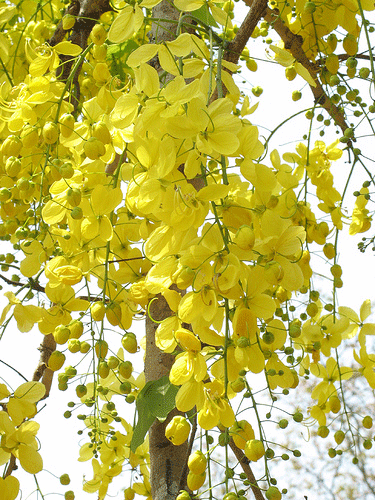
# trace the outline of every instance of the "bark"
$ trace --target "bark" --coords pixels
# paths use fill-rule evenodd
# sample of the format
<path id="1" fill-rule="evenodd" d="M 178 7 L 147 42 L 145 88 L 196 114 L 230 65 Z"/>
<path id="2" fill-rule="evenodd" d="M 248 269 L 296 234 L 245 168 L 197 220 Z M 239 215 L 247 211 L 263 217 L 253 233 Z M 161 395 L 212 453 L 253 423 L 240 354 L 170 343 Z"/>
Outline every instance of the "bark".
<path id="1" fill-rule="evenodd" d="M 165 428 L 170 419 L 179 412 L 175 409 L 169 416 L 166 422 L 162 423 L 156 421 L 151 427 L 149 434 L 150 471 L 150 480 L 153 500 L 174 500 L 180 489 L 186 489 L 187 465 L 187 460 L 190 453 L 194 436 L 194 430 L 191 435 L 190 442 L 177 447 L 171 444 L 165 437 Z M 155 346 L 155 332 L 159 322 L 171 315 L 172 313 L 163 297 L 159 296 L 150 305 L 146 321 L 146 344 L 145 371 L 146 381 L 157 379 L 169 373 L 174 360 L 174 355 L 164 353 Z M 231 43 L 225 53 L 224 59 L 236 63 L 260 18 L 264 15 L 268 0 L 255 0 L 253 7 L 242 24 L 235 38 Z M 164 21 L 154 22 L 152 29 L 152 40 L 157 43 L 174 39 L 176 31 L 179 13 L 168 0 L 164 0 L 153 9 L 153 18 L 169 19 L 173 22 Z M 248 476 L 256 500 L 264 500 L 248 461 L 241 451 L 232 443 L 234 452 Z M 204 179 L 198 177 L 189 181 L 198 191 L 204 187 Z M 158 62 L 152 61 L 153 66 L 160 72 L 162 71 Z M 214 100 L 218 97 L 216 89 L 210 101 Z M 171 79 L 172 75 L 166 75 L 164 83 Z M 182 164 L 179 170 L 183 173 L 184 168 Z M 183 326 L 189 329 L 189 324 Z M 237 457 L 237 451 L 241 455 Z M 246 465 L 243 458 L 247 460 Z"/>
<path id="2" fill-rule="evenodd" d="M 40 355 L 38 366 L 34 373 L 32 381 L 39 381 L 41 378 L 41 382 L 45 385 L 46 392 L 43 398 L 44 399 L 48 397 L 50 392 L 53 379 L 54 372 L 48 367 L 48 361 L 51 355 L 56 348 L 56 342 L 52 333 L 44 336 L 43 341 L 39 347 Z"/>
<path id="3" fill-rule="evenodd" d="M 250 466 L 250 462 L 249 460 L 241 449 L 237 447 L 232 439 L 229 444 L 241 467 L 244 473 L 246 474 L 247 478 L 250 482 L 250 486 L 256 500 L 265 500 L 263 494 L 258 485 L 255 477 Z"/>

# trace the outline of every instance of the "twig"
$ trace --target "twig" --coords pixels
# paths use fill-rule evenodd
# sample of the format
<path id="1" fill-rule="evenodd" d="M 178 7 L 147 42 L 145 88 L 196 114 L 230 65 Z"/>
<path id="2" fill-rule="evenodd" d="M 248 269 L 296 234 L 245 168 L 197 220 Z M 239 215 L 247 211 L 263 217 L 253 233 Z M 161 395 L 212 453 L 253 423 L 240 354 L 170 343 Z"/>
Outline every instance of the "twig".
<path id="1" fill-rule="evenodd" d="M 64 30 L 63 28 L 62 21 L 59 23 L 53 35 L 48 42 L 49 46 L 54 46 L 63 40 L 67 33 L 70 31 L 68 40 L 85 50 L 87 46 L 87 41 L 93 27 L 97 22 L 102 14 L 113 10 L 108 0 L 73 0 L 66 12 L 76 17 L 76 22 L 71 30 Z M 57 75 L 60 80 L 66 81 L 70 75 L 75 58 L 64 55 L 60 55 L 60 59 L 61 63 L 57 71 Z M 81 64 L 74 75 L 73 82 L 75 90 L 74 101 L 74 107 L 76 111 L 80 100 L 80 89 L 78 79 L 83 62 L 83 59 Z"/>
<path id="2" fill-rule="evenodd" d="M 9 461 L 8 466 L 5 473 L 5 478 L 11 475 L 13 471 L 17 470 L 18 468 L 18 466 L 16 464 L 16 458 L 12 453 Z"/>

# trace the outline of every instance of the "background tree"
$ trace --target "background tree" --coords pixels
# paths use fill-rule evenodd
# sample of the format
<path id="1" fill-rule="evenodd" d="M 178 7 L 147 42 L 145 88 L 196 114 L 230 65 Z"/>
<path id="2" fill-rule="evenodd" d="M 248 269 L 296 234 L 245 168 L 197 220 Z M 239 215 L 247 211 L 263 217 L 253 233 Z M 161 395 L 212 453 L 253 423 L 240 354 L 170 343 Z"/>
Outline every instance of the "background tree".
<path id="1" fill-rule="evenodd" d="M 333 460 L 348 452 L 365 478 L 366 464 L 362 451 L 372 449 L 372 416 L 352 405 L 347 396 L 354 375 L 368 392 L 375 387 L 374 358 L 367 338 L 375 333 L 369 299 L 357 311 L 338 304 L 337 292 L 343 285 L 339 251 L 347 225 L 351 236 L 371 230 L 370 191 L 373 181 L 368 156 L 359 149 L 361 135 L 373 137 L 372 98 L 375 74 L 371 40 L 373 2 L 285 2 L 245 1 L 238 26 L 233 25 L 235 3 L 194 0 L 123 2 L 35 2 L 25 0 L 17 4 L 4 3 L 1 8 L 1 94 L 0 235 L 8 252 L 1 256 L 2 280 L 8 285 L 1 320 L 4 340 L 14 322 L 21 333 L 42 337 L 40 361 L 32 378 L 15 388 L 10 378 L 1 383 L 0 460 L 4 468 L 0 498 L 15 500 L 20 490 L 18 463 L 27 473 L 38 474 L 44 466 L 37 439 L 40 402 L 49 395 L 55 371 L 61 392 L 73 386 L 76 394 L 63 415 L 85 424 L 79 461 L 91 461 L 94 476 L 82 488 L 104 499 L 113 480 L 130 467 L 139 477 L 124 486 L 126 500 L 137 494 L 156 500 L 197 498 L 258 499 L 278 500 L 288 496 L 288 478 L 278 472 L 278 464 L 302 456 L 298 444 L 299 426 L 330 440 L 329 453 Z M 313 106 L 306 111 L 304 104 L 265 136 L 258 131 L 269 124 L 239 87 L 238 73 L 255 72 L 266 52 L 272 72 L 280 64 L 288 81 L 298 79 L 310 93 Z M 297 123 L 303 113 L 307 119 L 306 133 L 288 128 L 288 142 L 303 140 L 293 148 L 276 150 L 274 137 L 286 122 Z M 348 217 L 345 198 L 352 177 L 356 183 L 354 212 Z M 311 398 L 288 398 L 305 378 L 311 385 Z M 342 176 L 334 176 L 333 164 L 343 158 L 349 166 L 342 189 Z M 279 432 L 290 424 L 295 426 L 287 444 Z M 264 92 L 258 84 L 251 89 L 251 99 L 257 100 Z M 21 370 L 3 356 L 2 363 L 20 376 Z M 144 340 L 135 327 L 137 319 L 146 323 Z M 320 138 L 334 133 L 340 138 L 327 145 Z M 298 104 L 302 92 L 296 89 L 289 98 Z M 371 234 L 359 247 L 363 250 L 372 240 Z M 270 69 L 275 91 L 280 87 Z M 69 477 L 61 476 L 61 484 L 68 485 Z M 144 366 L 138 354 L 144 350 Z"/>

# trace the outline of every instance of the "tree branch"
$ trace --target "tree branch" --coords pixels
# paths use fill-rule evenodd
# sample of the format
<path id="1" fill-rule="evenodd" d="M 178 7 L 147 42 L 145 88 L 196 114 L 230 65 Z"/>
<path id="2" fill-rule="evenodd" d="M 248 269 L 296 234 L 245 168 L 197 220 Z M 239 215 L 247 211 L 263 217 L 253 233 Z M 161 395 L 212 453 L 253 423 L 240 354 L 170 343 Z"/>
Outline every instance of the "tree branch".
<path id="1" fill-rule="evenodd" d="M 249 460 L 241 449 L 237 447 L 232 438 L 229 445 L 237 459 L 247 477 L 250 482 L 250 486 L 256 500 L 265 500 L 262 492 L 259 487 L 256 479 L 254 475 L 250 466 L 250 462 Z"/>
<path id="2" fill-rule="evenodd" d="M 223 57 L 224 60 L 237 64 L 238 61 L 241 54 L 252 34 L 260 19 L 264 16 L 265 10 L 267 7 L 267 0 L 255 0 L 250 7 L 249 11 L 239 29 L 234 39 L 230 42 L 225 51 Z M 218 90 L 216 88 L 210 100 L 211 103 L 218 98 Z M 223 85 L 223 97 L 227 92 L 227 88 Z M 233 74 L 228 68 L 222 68 L 230 74 Z"/>
<path id="3" fill-rule="evenodd" d="M 188 443 L 186 442 L 179 446 L 174 446 L 165 436 L 165 428 L 173 416 L 181 413 L 175 409 L 169 415 L 166 421 L 162 423 L 156 420 L 151 427 L 149 432 L 150 474 L 150 482 L 152 490 L 152 496 L 153 500 L 175 500 L 180 489 L 183 475 L 188 456 Z M 146 320 L 146 339 L 145 372 L 146 382 L 152 380 L 156 380 L 169 373 L 175 359 L 173 355 L 165 353 L 158 348 L 155 343 L 155 332 L 158 326 L 158 322 L 170 316 L 172 313 L 166 301 L 162 296 L 158 295 L 149 305 L 149 310 Z"/>
<path id="4" fill-rule="evenodd" d="M 76 16 L 76 21 L 70 32 L 68 40 L 75 44 L 79 45 L 84 51 L 87 46 L 87 41 L 93 27 L 104 13 L 113 10 L 110 4 L 109 0 L 73 0 L 65 12 Z M 60 55 L 61 64 L 57 71 L 57 75 L 60 80 L 66 81 L 70 75 L 73 63 L 76 60 L 70 56 Z M 62 20 L 56 29 L 54 34 L 48 42 L 49 46 L 54 46 L 63 40 L 68 31 L 63 29 Z M 83 61 L 73 77 L 73 82 L 75 90 L 75 95 L 73 95 L 74 104 L 74 108 L 77 109 L 80 98 L 80 90 L 78 81 L 78 77 L 82 66 Z"/>
<path id="5" fill-rule="evenodd" d="M 54 372 L 48 368 L 48 362 L 51 355 L 56 349 L 56 342 L 52 333 L 44 336 L 43 340 L 39 348 L 40 353 L 40 357 L 38 365 L 34 373 L 32 380 L 34 381 L 38 381 L 42 378 L 41 382 L 45 385 L 46 392 L 43 399 L 47 398 L 49 395 L 53 379 Z"/>
<path id="6" fill-rule="evenodd" d="M 302 37 L 293 33 L 284 23 L 280 17 L 279 11 L 276 9 L 273 10 L 267 7 L 264 18 L 273 28 L 278 34 L 283 41 L 285 49 L 289 51 L 297 61 L 306 68 L 316 83 L 316 87 L 309 85 L 314 98 L 315 102 L 324 108 L 335 122 L 341 129 L 343 133 L 348 127 L 344 117 L 337 106 L 333 104 L 325 92 L 319 79 L 317 74 L 320 69 L 319 65 L 310 61 L 307 57 L 302 48 L 303 41 Z M 248 6 L 251 0 L 244 0 Z"/>
<path id="7" fill-rule="evenodd" d="M 229 62 L 237 63 L 241 54 L 252 34 L 260 19 L 264 16 L 267 9 L 268 0 L 256 0 L 252 2 L 249 11 L 241 25 L 234 39 L 229 44 L 224 54 L 224 59 Z"/>

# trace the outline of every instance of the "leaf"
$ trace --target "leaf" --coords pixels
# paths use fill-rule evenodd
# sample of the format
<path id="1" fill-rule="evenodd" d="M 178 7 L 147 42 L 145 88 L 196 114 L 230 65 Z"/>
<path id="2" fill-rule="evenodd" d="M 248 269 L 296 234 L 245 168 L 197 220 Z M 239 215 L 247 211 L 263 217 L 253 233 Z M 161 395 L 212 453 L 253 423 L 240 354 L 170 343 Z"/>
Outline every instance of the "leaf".
<path id="1" fill-rule="evenodd" d="M 54 50 L 59 54 L 65 55 L 72 56 L 74 57 L 79 55 L 82 51 L 82 49 L 79 45 L 75 44 L 70 43 L 72 42 L 66 41 L 64 41 L 59 43 L 54 46 Z"/>
<path id="2" fill-rule="evenodd" d="M 194 18 L 206 25 L 213 27 L 218 27 L 218 25 L 212 15 L 209 11 L 208 6 L 208 4 L 204 3 L 206 4 L 202 5 L 199 9 L 195 10 L 192 16 Z"/>
<path id="3" fill-rule="evenodd" d="M 146 434 L 154 421 L 155 417 L 150 413 L 147 407 L 147 404 L 143 401 L 139 403 L 138 400 L 141 395 L 138 395 L 136 406 L 137 406 L 137 411 L 138 417 L 136 426 L 134 427 L 133 434 L 130 445 L 130 448 L 133 453 L 135 453 L 137 448 L 144 442 Z"/>
<path id="4" fill-rule="evenodd" d="M 168 415 L 175 407 L 175 399 L 178 388 L 170 383 L 168 376 L 164 376 L 157 380 L 149 381 L 140 392 L 136 401 L 137 413 L 138 417 L 136 427 L 135 425 L 133 435 L 130 447 L 135 454 L 136 448 L 142 444 L 149 429 L 156 418 L 161 422 L 165 421 Z"/>

